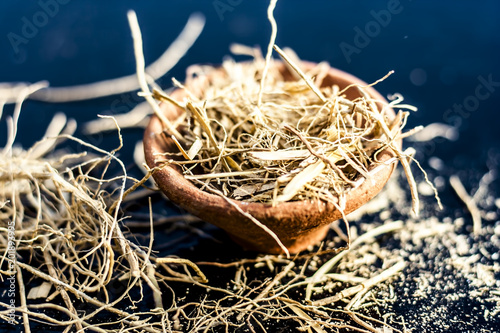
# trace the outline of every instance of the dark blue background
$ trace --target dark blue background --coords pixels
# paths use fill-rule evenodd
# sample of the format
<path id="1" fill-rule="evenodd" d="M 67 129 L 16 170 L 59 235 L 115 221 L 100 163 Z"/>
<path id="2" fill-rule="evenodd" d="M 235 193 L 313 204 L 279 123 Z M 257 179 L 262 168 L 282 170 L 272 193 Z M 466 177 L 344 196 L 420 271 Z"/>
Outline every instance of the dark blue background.
<path id="1" fill-rule="evenodd" d="M 389 1 L 318 1 L 281 0 L 274 13 L 279 26 L 277 45 L 291 47 L 304 59 L 312 61 L 326 61 L 367 81 L 374 81 L 393 69 L 396 73 L 377 87 L 384 95 L 396 92 L 402 93 L 408 102 L 420 109 L 410 117 L 409 126 L 441 122 L 459 126 L 460 140 L 453 142 L 438 140 L 419 147 L 421 156 L 436 155 L 458 167 L 464 166 L 474 160 L 485 161 L 488 153 L 497 156 L 500 138 L 497 127 L 499 122 L 500 86 L 472 111 L 447 117 L 446 110 L 474 95 L 481 76 L 500 83 L 500 2 L 495 0 L 478 2 L 461 0 L 425 1 L 409 0 Z M 26 44 L 20 44 L 16 51 L 7 35 L 12 32 L 22 37 L 23 17 L 32 22 L 37 12 L 43 10 L 40 1 L 3 0 L 0 4 L 0 81 L 28 81 L 49 80 L 53 87 L 86 83 L 133 73 L 135 69 L 132 45 L 126 15 L 128 9 L 136 10 L 143 34 L 146 59 L 148 63 L 156 59 L 179 33 L 192 12 L 201 12 L 207 19 L 205 30 L 187 56 L 159 83 L 169 87 L 171 75 L 182 80 L 186 66 L 196 63 L 218 63 L 229 53 L 228 46 L 233 42 L 260 46 L 265 50 L 270 34 L 270 26 L 266 18 L 267 1 L 233 0 L 202 1 L 188 0 L 152 1 L 89 1 L 65 0 L 66 4 L 60 4 L 58 11 Z M 96 101 L 66 105 L 52 105 L 34 102 L 28 103 L 20 120 L 22 135 L 17 141 L 28 145 L 43 134 L 45 126 L 55 111 L 63 111 L 80 121 L 94 119 L 99 114 L 115 112 L 109 107 L 114 99 L 101 99 Z M 390 22 L 373 33 L 369 41 L 348 57 L 343 54 L 340 44 L 345 43 L 355 46 L 356 29 L 374 28 L 375 14 L 398 3 L 398 13 L 391 15 Z M 410 73 L 415 69 L 422 69 L 428 77 L 424 85 L 416 86 L 410 79 Z M 227 4 L 225 12 L 215 7 L 221 3 Z M 0 131 L 6 129 L 2 120 Z"/>
<path id="2" fill-rule="evenodd" d="M 280 0 L 274 13 L 279 27 L 277 45 L 292 47 L 302 59 L 313 61 L 326 61 L 369 82 L 375 81 L 393 69 L 396 73 L 377 87 L 383 95 L 399 92 L 405 96 L 407 102 L 418 107 L 419 111 L 411 115 L 408 127 L 439 122 L 457 126 L 460 136 L 457 141 L 437 140 L 416 145 L 419 159 L 424 162 L 431 156 L 438 156 L 446 162 L 446 175 L 459 172 L 468 187 L 477 185 L 477 178 L 489 167 L 497 168 L 500 163 L 500 87 L 496 87 L 473 110 L 458 114 L 453 112 L 454 105 L 473 100 L 482 77 L 500 83 L 500 1 L 442 0 L 438 1 L 400 0 L 397 14 L 392 14 L 388 23 L 380 27 L 358 51 L 346 57 L 339 45 L 356 45 L 356 30 L 377 27 L 374 13 L 387 10 L 395 1 Z M 229 52 L 229 45 L 234 42 L 266 48 L 271 30 L 266 15 L 268 0 L 225 0 L 103 1 L 89 1 L 65 0 L 68 4 L 60 5 L 57 13 L 17 50 L 8 39 L 13 33 L 22 36 L 23 25 L 43 10 L 41 4 L 56 0 L 38 1 L 0 0 L 0 82 L 17 81 L 34 82 L 47 79 L 55 87 L 88 83 L 135 73 L 135 62 L 126 13 L 130 8 L 136 11 L 142 29 L 146 62 L 150 63 L 160 56 L 182 29 L 191 13 L 200 12 L 207 18 L 205 29 L 192 49 L 159 83 L 169 88 L 172 75 L 182 81 L 187 66 L 198 63 L 220 63 Z M 19 122 L 20 129 L 17 142 L 29 146 L 43 135 L 46 127 L 55 112 L 62 111 L 80 123 L 95 119 L 98 114 L 111 114 L 131 108 L 126 99 L 134 100 L 133 93 L 77 103 L 51 104 L 34 101 L 27 101 Z M 120 156 L 130 166 L 133 147 L 142 134 L 141 130 L 125 131 L 125 147 Z M 79 137 L 106 149 L 117 147 L 116 134 L 87 136 L 80 133 Z M 11 106 L 5 109 L 0 124 L 0 147 L 5 143 L 5 117 L 13 112 Z M 417 85 L 410 78 L 413 71 L 427 74 L 425 84 Z M 231 10 L 218 13 L 216 4 L 227 4 Z M 118 97 L 121 102 L 118 108 L 112 108 Z"/>

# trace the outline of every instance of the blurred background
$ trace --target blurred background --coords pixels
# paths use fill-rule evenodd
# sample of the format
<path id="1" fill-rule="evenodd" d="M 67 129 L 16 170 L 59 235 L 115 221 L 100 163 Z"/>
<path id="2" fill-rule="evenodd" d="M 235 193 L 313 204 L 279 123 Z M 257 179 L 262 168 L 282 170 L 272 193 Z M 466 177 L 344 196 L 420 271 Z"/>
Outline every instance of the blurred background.
<path id="1" fill-rule="evenodd" d="M 383 95 L 400 92 L 407 102 L 418 107 L 419 111 L 411 115 L 408 128 L 437 122 L 456 127 L 459 136 L 449 131 L 447 140 L 439 137 L 424 144 L 417 144 L 420 157 L 436 156 L 457 168 L 483 168 L 488 161 L 498 161 L 500 137 L 498 129 L 500 110 L 500 2 L 493 0 L 477 2 L 463 0 L 425 1 L 397 0 L 371 1 L 310 1 L 289 0 L 278 2 L 275 12 L 278 28 L 277 45 L 292 47 L 302 59 L 313 61 L 327 61 L 333 66 L 351 73 L 371 83 L 393 69 L 392 76 L 377 86 Z M 138 2 L 134 1 L 85 1 L 57 0 L 24 1 L 2 0 L 0 7 L 0 82 L 48 80 L 53 87 L 82 84 L 135 73 L 135 62 L 126 13 L 130 8 L 136 10 L 143 35 L 146 64 L 157 59 L 181 31 L 190 15 L 198 11 L 206 18 L 206 25 L 200 37 L 188 53 L 159 83 L 167 89 L 171 84 L 170 77 L 182 80 L 187 66 L 198 63 L 220 63 L 229 52 L 229 45 L 235 42 L 266 49 L 271 30 L 266 15 L 268 1 L 232 0 L 179 0 Z M 28 102 L 19 121 L 23 131 L 17 142 L 28 145 L 40 137 L 54 112 L 63 110 L 80 122 L 95 119 L 97 114 L 115 114 L 131 109 L 139 100 L 134 93 L 131 97 L 119 96 L 120 102 L 114 97 L 66 105 Z M 0 133 L 4 132 L 5 121 L 1 121 Z M 95 143 L 103 143 L 104 139 L 94 137 Z M 0 135 L 0 143 L 5 142 L 5 135 Z"/>

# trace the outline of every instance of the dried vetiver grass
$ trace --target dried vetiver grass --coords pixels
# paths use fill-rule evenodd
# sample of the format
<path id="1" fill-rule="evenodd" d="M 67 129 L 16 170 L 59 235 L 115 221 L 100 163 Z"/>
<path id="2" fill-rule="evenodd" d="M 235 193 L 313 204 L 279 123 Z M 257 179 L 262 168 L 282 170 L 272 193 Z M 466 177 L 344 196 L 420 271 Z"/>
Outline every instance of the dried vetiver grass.
<path id="1" fill-rule="evenodd" d="M 116 156 L 118 150 L 107 152 L 72 137 L 76 123 L 57 113 L 46 134 L 46 138 L 27 151 L 14 145 L 16 134 L 23 134 L 17 123 L 23 101 L 46 84 L 32 85 L 0 86 L 0 116 L 5 102 L 18 101 L 13 116 L 6 116 L 8 127 L 8 140 L 0 155 L 0 278 L 16 277 L 20 302 L 15 309 L 16 324 L 22 321 L 25 332 L 30 332 L 30 323 L 36 322 L 69 331 L 119 332 L 196 332 L 229 331 L 243 327 L 251 332 L 273 332 L 272 324 L 279 322 L 305 332 L 340 332 L 348 330 L 362 332 L 408 332 L 419 327 L 422 318 L 435 321 L 437 313 L 427 309 L 419 309 L 414 320 L 407 322 L 387 310 L 387 305 L 395 302 L 392 277 L 409 275 L 405 267 L 413 266 L 421 275 L 407 277 L 418 281 L 418 290 L 405 301 L 412 302 L 421 297 L 435 298 L 434 292 L 442 287 L 429 285 L 429 280 L 438 279 L 432 270 L 422 270 L 421 265 L 428 262 L 424 255 L 413 253 L 413 246 L 423 243 L 431 249 L 434 257 L 445 248 L 455 254 L 444 262 L 461 272 L 470 284 L 470 294 L 485 302 L 494 302 L 497 306 L 484 310 L 484 318 L 497 318 L 500 306 L 498 286 L 495 276 L 499 271 L 498 264 L 485 265 L 470 242 L 456 233 L 460 218 L 441 221 L 433 217 L 421 220 L 393 221 L 386 200 L 396 197 L 393 204 L 406 206 L 398 180 L 393 178 L 376 202 L 371 203 L 371 211 L 385 216 L 385 225 L 371 221 L 353 226 L 353 241 L 349 250 L 332 256 L 327 254 L 336 246 L 329 242 L 322 248 L 326 253 L 312 253 L 291 259 L 268 255 L 226 263 L 211 262 L 194 264 L 184 258 L 157 258 L 153 250 L 154 228 L 185 216 L 156 218 L 151 213 L 143 223 L 135 221 L 127 226 L 150 228 L 149 246 L 141 246 L 122 231 L 122 204 L 136 194 L 129 192 L 146 180 L 132 180 Z M 283 124 L 284 133 L 297 145 L 304 144 L 304 149 L 292 153 L 294 159 L 308 156 L 317 162 L 323 159 L 314 154 L 319 147 L 311 143 L 307 135 L 288 124 Z M 498 230 L 486 224 L 475 223 L 475 235 L 483 235 L 490 243 L 477 245 L 484 256 L 498 259 Z M 215 281 L 208 282 L 203 272 L 207 266 L 218 267 L 219 271 L 234 269 L 234 277 L 222 282 L 223 287 L 217 287 Z M 52 150 L 64 140 L 73 140 L 87 148 L 88 153 L 76 154 Z M 175 281 L 207 293 L 192 301 L 184 299 L 184 292 L 170 287 Z M 388 233 L 394 233 L 401 241 L 401 248 L 385 248 L 376 239 Z M 493 170 L 483 178 L 472 199 L 481 202 L 494 175 Z M 10 304 L 0 302 L 0 319 L 9 320 Z M 14 222 L 15 252 L 9 251 L 9 227 Z M 268 268 L 261 279 L 249 279 L 247 274 Z M 253 152 L 261 163 L 269 158 L 264 149 Z M 114 163 L 123 172 L 117 176 L 108 174 Z M 195 158 L 199 148 L 186 150 L 186 155 Z M 489 219 L 486 209 L 474 204 L 481 214 Z M 143 294 L 147 288 L 152 291 L 152 302 Z M 185 272 L 174 270 L 170 265 L 183 265 Z M 450 299 L 464 297 L 458 291 L 449 295 Z M 171 291 L 173 296 L 161 298 L 160 292 Z M 123 285 L 124 290 L 116 290 L 116 283 Z M 99 315 L 105 313 L 106 320 L 99 320 Z M 197 275 L 192 277 L 188 267 Z"/>
<path id="2" fill-rule="evenodd" d="M 253 50 L 254 59 L 247 62 L 236 62 L 228 58 L 218 67 L 196 65 L 188 68 L 185 85 L 174 80 L 175 85 L 186 92 L 187 97 L 179 102 L 157 90 L 152 93 L 158 99 L 185 109 L 185 115 L 180 117 L 176 124 L 182 133 L 182 138 L 166 129 L 167 135 L 172 135 L 184 160 L 180 161 L 169 153 L 158 157 L 157 161 L 176 164 L 182 168 L 185 177 L 202 188 L 213 187 L 230 198 L 252 202 L 263 202 L 275 205 L 281 202 L 314 199 L 330 200 L 334 196 L 341 197 L 363 177 L 369 182 L 368 167 L 378 164 L 377 153 L 388 147 L 394 151 L 408 173 L 409 182 L 414 183 L 408 164 L 409 156 L 399 149 L 398 141 L 408 133 L 401 134 L 410 110 L 415 110 L 412 106 L 402 104 L 402 97 L 398 94 L 391 103 L 374 100 L 365 91 L 365 87 L 353 85 L 340 90 L 338 86 L 322 86 L 322 81 L 330 67 L 322 62 L 305 74 L 282 50 L 273 46 L 291 68 L 298 78 L 290 80 L 276 65 L 276 60 L 262 58 L 257 50 Z M 362 97 L 351 100 L 344 95 L 348 89 L 358 90 Z M 400 110 L 397 117 L 392 119 L 386 115 L 388 107 Z M 418 197 L 413 189 L 415 208 L 418 212 Z"/>
<path id="3" fill-rule="evenodd" d="M 12 116 L 6 114 L 7 140 L 0 152 L 0 274 L 1 280 L 14 276 L 18 285 L 12 291 L 19 300 L 17 306 L 13 295 L 10 304 L 0 303 L 4 309 L 0 316 L 15 326 L 22 325 L 25 332 L 31 332 L 31 322 L 36 321 L 60 327 L 64 330 L 108 332 L 108 327 L 128 325 L 130 329 L 142 329 L 146 322 L 138 322 L 140 316 L 126 310 L 122 303 L 139 302 L 130 293 L 142 294 L 145 285 L 152 290 L 155 308 L 163 308 L 156 268 L 163 267 L 180 281 L 196 280 L 189 275 L 178 273 L 166 265 L 193 267 L 202 282 L 207 281 L 196 265 L 185 259 L 152 257 L 153 233 L 148 246 L 140 246 L 123 228 L 121 207 L 130 193 L 146 181 L 150 175 L 141 180 L 130 177 L 123 163 L 116 155 L 122 147 L 122 138 L 116 121 L 109 116 L 119 133 L 120 146 L 109 152 L 72 136 L 77 123 L 60 113 L 55 115 L 46 132 L 44 138 L 26 150 L 16 145 L 15 141 L 22 131 L 17 125 L 24 102 L 28 99 L 45 96 L 51 101 L 88 99 L 134 89 L 139 85 L 128 77 L 112 81 L 117 85 L 108 89 L 99 89 L 104 83 L 65 89 L 47 89 L 48 83 L 26 84 L 0 84 L 0 118 L 6 104 L 15 104 Z M 193 16 L 180 38 L 185 42 L 177 42 L 147 71 L 154 76 L 161 75 L 187 51 L 203 25 L 203 18 Z M 72 153 L 55 147 L 68 140 L 80 146 L 79 153 Z M 96 317 L 110 316 L 116 321 L 109 323 L 96 323 Z M 29 276 L 30 289 L 22 276 Z M 116 169 L 121 170 L 121 174 L 115 176 Z M 151 231 L 154 224 L 150 221 Z"/>
<path id="4" fill-rule="evenodd" d="M 203 283 L 207 282 L 199 268 L 187 259 L 152 257 L 151 252 L 154 238 L 152 228 L 149 247 L 140 246 L 124 233 L 121 218 L 120 208 L 128 193 L 148 178 L 137 180 L 127 175 L 126 167 L 115 155 L 123 146 L 108 152 L 71 136 L 76 126 L 62 114 L 55 115 L 43 139 L 27 150 L 14 146 L 17 131 L 17 120 L 22 103 L 27 96 L 42 86 L 35 85 L 26 87 L 26 93 L 21 95 L 14 113 L 14 118 L 7 117 L 10 128 L 8 142 L 0 152 L 0 232 L 0 263 L 2 278 L 15 275 L 18 280 L 20 304 L 15 310 L 21 313 L 25 332 L 30 332 L 30 321 L 35 319 L 70 329 L 73 327 L 77 330 L 89 329 L 100 332 L 106 331 L 101 324 L 93 322 L 102 312 L 116 316 L 117 322 L 126 322 L 132 327 L 144 325 L 134 313 L 125 311 L 119 304 L 129 297 L 130 289 L 141 290 L 146 286 L 152 290 L 155 307 L 163 308 L 161 294 L 156 269 L 170 264 L 193 267 Z M 56 145 L 69 139 L 81 145 L 85 153 L 71 154 L 63 150 L 53 150 Z M 68 320 L 42 315 L 36 309 L 50 308 L 69 316 Z M 22 273 L 31 275 L 33 280 L 41 285 L 26 290 Z M 197 279 L 165 268 L 180 280 L 188 281 Z M 74 307 L 82 301 L 89 310 L 84 316 Z M 122 169 L 122 176 L 108 176 L 109 170 Z M 64 310 L 56 303 L 50 303 L 59 296 L 63 300 Z M 48 303 L 32 304 L 31 299 L 45 298 Z M 123 285 L 124 293 L 116 294 L 116 283 Z M 96 299 L 95 294 L 101 295 L 102 300 Z"/>

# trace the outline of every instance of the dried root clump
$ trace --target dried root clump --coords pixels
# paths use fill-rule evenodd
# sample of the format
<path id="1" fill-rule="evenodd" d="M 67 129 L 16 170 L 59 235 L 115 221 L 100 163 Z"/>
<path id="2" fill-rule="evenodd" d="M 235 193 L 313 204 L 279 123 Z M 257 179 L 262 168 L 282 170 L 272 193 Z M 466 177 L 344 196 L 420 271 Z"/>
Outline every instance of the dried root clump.
<path id="1" fill-rule="evenodd" d="M 127 200 L 126 194 L 143 182 L 128 176 L 125 166 L 116 156 L 116 152 L 121 148 L 108 152 L 76 138 L 71 135 L 76 127 L 74 121 L 69 120 L 62 114 L 56 114 L 48 128 L 45 138 L 26 151 L 14 144 L 18 133 L 17 122 L 24 99 L 41 85 L 26 86 L 19 96 L 13 117 L 7 116 L 8 134 L 7 144 L 0 151 L 0 277 L 3 283 L 13 277 L 16 283 L 10 282 L 14 303 L 0 302 L 0 317 L 14 325 L 24 325 L 24 332 L 30 332 L 30 323 L 34 321 L 74 331 L 90 330 L 107 333 L 109 327 L 127 326 L 133 329 L 148 324 L 149 318 L 126 308 L 140 301 L 145 285 L 151 291 L 155 309 L 163 308 L 160 286 L 162 279 L 156 269 L 165 266 L 168 272 L 161 276 L 175 275 L 178 280 L 191 281 L 206 279 L 196 266 L 188 260 L 173 258 L 158 258 L 152 256 L 153 235 L 151 231 L 149 246 L 142 246 L 127 232 L 123 231 L 121 204 Z M 193 277 L 176 272 L 167 266 L 171 264 L 195 268 L 200 277 Z M 81 153 L 71 153 L 66 150 L 53 150 L 57 145 L 66 140 L 75 141 Z M 103 323 L 103 318 L 113 319 Z M 123 172 L 116 176 L 117 169 Z"/>
<path id="2" fill-rule="evenodd" d="M 185 160 L 175 161 L 169 152 L 157 159 L 181 166 L 186 177 L 202 188 L 213 187 L 228 197 L 239 200 L 277 204 L 281 202 L 308 199 L 332 200 L 333 196 L 343 197 L 347 191 L 369 177 L 369 168 L 378 165 L 377 153 L 389 147 L 396 152 L 396 156 L 407 165 L 406 157 L 397 142 L 404 136 L 401 132 L 409 112 L 400 111 L 396 117 L 392 117 L 388 110 L 394 108 L 413 110 L 411 106 L 400 104 L 402 97 L 397 95 L 391 103 L 375 100 L 366 91 L 367 86 L 352 85 L 340 90 L 339 86 L 325 83 L 330 67 L 324 63 L 313 65 L 294 61 L 275 45 L 276 51 L 285 59 L 284 63 L 271 59 L 264 78 L 263 70 L 265 62 L 259 51 L 238 46 L 232 49 L 238 53 L 252 53 L 254 61 L 240 63 L 227 58 L 220 68 L 209 66 L 193 66 L 189 68 L 185 85 L 174 80 L 174 84 L 183 92 L 172 97 L 155 90 L 153 94 L 159 99 L 183 108 L 186 112 L 176 123 L 182 132 L 182 137 L 172 136 Z M 346 96 L 352 89 L 361 97 L 351 100 Z M 180 100 L 174 99 L 181 94 L 184 98 Z M 303 72 L 299 67 L 307 68 L 307 72 Z"/>

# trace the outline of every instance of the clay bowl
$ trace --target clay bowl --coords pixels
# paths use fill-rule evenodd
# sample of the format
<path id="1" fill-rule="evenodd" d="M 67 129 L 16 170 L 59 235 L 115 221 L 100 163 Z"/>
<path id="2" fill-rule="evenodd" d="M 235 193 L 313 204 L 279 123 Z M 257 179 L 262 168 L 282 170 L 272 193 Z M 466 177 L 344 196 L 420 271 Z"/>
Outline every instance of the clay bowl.
<path id="1" fill-rule="evenodd" d="M 183 177 L 178 167 L 172 165 L 164 166 L 152 175 L 159 187 L 171 201 L 183 209 L 207 222 L 223 229 L 238 243 L 245 249 L 264 253 L 279 254 L 284 252 L 273 238 L 241 213 L 223 198 L 199 189 Z M 341 218 L 341 214 L 334 204 L 318 200 L 298 201 L 281 203 L 273 207 L 269 204 L 248 202 L 233 200 L 242 210 L 252 215 L 276 234 L 290 253 L 298 253 L 319 242 L 325 237 L 331 222 Z M 396 163 L 389 163 L 384 166 L 372 166 L 369 170 L 373 177 L 373 181 L 365 181 L 348 193 L 344 212 L 348 214 L 373 198 L 383 187 L 394 170 Z M 162 134 L 163 128 L 159 119 L 153 115 L 145 131 L 143 140 L 146 162 L 150 168 L 161 166 L 156 161 L 157 155 L 169 151 L 178 153 L 178 149 L 172 141 Z M 363 81 L 345 72 L 332 68 L 323 82 L 327 85 L 337 84 L 341 89 L 353 83 L 367 85 Z M 173 120 L 185 111 L 170 104 L 163 103 L 161 107 L 167 118 Z M 377 156 L 381 163 L 394 157 L 394 151 L 387 149 Z M 365 89 L 373 99 L 386 101 L 374 88 L 370 87 Z M 175 90 L 171 95 L 174 99 L 182 101 L 186 94 L 181 90 Z M 351 100 L 360 96 L 356 89 L 347 89 L 346 96 Z M 283 64 L 278 63 L 280 69 L 285 77 L 292 77 Z M 310 63 L 304 63 L 302 67 L 306 70 L 314 65 Z M 387 113 L 389 118 L 396 116 L 391 108 Z"/>

